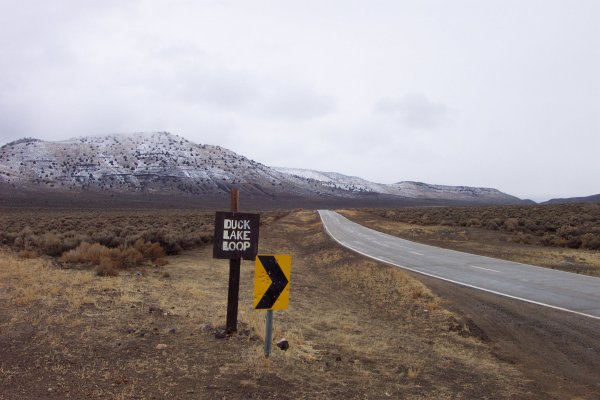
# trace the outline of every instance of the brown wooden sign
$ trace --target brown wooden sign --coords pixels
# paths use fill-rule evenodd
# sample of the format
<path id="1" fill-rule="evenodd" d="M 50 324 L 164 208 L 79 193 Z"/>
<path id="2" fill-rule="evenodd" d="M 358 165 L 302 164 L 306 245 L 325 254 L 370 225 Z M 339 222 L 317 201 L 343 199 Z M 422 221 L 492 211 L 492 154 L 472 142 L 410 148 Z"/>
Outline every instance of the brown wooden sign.
<path id="1" fill-rule="evenodd" d="M 224 259 L 236 259 L 255 260 L 258 249 L 260 215 L 256 214 L 233 212 L 217 212 L 215 216 L 215 227 L 213 257 Z"/>

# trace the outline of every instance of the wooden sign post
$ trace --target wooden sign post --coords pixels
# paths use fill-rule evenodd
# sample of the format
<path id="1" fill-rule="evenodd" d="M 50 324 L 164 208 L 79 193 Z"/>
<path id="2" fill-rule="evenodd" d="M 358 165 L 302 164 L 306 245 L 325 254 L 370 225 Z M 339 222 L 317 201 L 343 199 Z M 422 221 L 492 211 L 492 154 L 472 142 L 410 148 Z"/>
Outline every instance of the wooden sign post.
<path id="1" fill-rule="evenodd" d="M 222 258 L 230 260 L 226 329 L 226 333 L 230 334 L 237 331 L 237 323 L 239 288 L 241 259 L 254 260 L 258 251 L 258 242 L 260 219 L 260 214 L 239 213 L 239 189 L 231 189 L 231 212 L 217 212 L 215 216 L 215 228 L 213 254 L 213 258 Z"/>

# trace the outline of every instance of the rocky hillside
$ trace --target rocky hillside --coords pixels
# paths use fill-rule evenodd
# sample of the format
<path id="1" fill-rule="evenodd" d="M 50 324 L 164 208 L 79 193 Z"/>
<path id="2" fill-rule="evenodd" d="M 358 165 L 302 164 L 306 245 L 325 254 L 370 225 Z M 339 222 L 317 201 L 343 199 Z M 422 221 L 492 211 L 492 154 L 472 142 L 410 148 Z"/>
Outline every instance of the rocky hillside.
<path id="1" fill-rule="evenodd" d="M 0 149 L 0 180 L 22 188 L 34 186 L 63 191 L 80 189 L 137 192 L 184 192 L 192 194 L 211 194 L 228 192 L 232 184 L 241 187 L 245 191 L 264 195 L 317 193 L 306 180 L 289 176 L 219 146 L 199 145 L 178 136 L 164 132 L 77 138 L 67 141 L 49 142 L 32 139 L 23 139 L 7 144 Z"/>
<path id="2" fill-rule="evenodd" d="M 304 170 L 290 170 L 272 168 L 218 146 L 195 144 L 179 136 L 164 132 L 117 134 L 94 137 L 81 137 L 65 141 L 51 142 L 28 138 L 8 143 L 0 148 L 0 182 L 2 191 L 24 189 L 57 193 L 86 192 L 158 194 L 162 195 L 183 194 L 208 197 L 225 196 L 232 186 L 239 187 L 243 193 L 255 199 L 266 198 L 273 200 L 283 198 L 318 200 L 344 199 L 369 201 L 381 199 L 422 199 L 464 201 L 480 203 L 516 203 L 521 200 L 492 189 L 442 186 L 411 182 L 401 182 L 389 185 L 375 183 L 341 174 Z"/>

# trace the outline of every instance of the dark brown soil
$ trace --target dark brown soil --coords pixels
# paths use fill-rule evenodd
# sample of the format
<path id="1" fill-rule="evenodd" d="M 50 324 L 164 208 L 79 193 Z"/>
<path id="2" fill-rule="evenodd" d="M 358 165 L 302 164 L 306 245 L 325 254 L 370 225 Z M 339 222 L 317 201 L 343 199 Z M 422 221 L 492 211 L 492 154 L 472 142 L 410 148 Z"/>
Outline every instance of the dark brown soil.
<path id="1" fill-rule="evenodd" d="M 470 319 L 486 333 L 497 357 L 518 367 L 532 382 L 537 392 L 546 394 L 548 399 L 600 399 L 600 320 L 580 316 L 570 313 L 503 297 L 418 274 L 412 275 L 427 285 L 435 293 L 448 301 L 447 306 Z"/>

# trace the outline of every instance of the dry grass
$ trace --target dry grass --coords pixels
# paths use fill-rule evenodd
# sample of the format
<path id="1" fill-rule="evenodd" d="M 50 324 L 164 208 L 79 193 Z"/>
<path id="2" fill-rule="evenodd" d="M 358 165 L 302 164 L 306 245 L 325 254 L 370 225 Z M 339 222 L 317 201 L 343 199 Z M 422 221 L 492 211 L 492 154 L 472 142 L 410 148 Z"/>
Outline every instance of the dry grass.
<path id="1" fill-rule="evenodd" d="M 163 266 L 168 263 L 164 258 L 165 254 L 159 243 L 147 243 L 143 239 L 139 239 L 131 246 L 121 246 L 117 248 L 109 248 L 100 244 L 96 243 L 91 244 L 86 242 L 81 243 L 77 248 L 65 252 L 59 259 L 65 263 L 91 265 L 96 267 L 97 274 L 101 276 L 117 276 L 120 269 L 138 267 L 151 262 L 158 266 Z"/>
<path id="2" fill-rule="evenodd" d="M 426 397 L 443 398 L 450 394 L 437 381 L 446 379 L 436 365 L 442 357 L 449 365 L 463 365 L 463 360 L 433 351 L 432 345 L 436 343 L 446 349 L 459 348 L 471 354 L 470 362 L 496 363 L 496 371 L 488 369 L 480 376 L 497 377 L 508 388 L 506 393 L 496 395 L 501 398 L 511 391 L 518 373 L 505 365 L 500 366 L 487 352 L 486 345 L 463 331 L 462 336 L 449 332 L 448 327 L 457 318 L 444 309 L 441 300 L 437 298 L 424 286 L 397 269 L 376 264 L 331 245 L 323 247 L 322 243 L 327 241 L 314 214 L 306 212 L 295 214 L 295 224 L 278 224 L 278 234 L 283 238 L 302 236 L 302 244 L 294 249 L 299 258 L 293 259 L 292 282 L 292 301 L 290 312 L 276 313 L 275 338 L 285 337 L 293 345 L 287 353 L 275 351 L 270 364 L 264 362 L 261 348 L 249 350 L 246 354 L 250 370 L 258 383 L 274 373 L 282 377 L 281 371 L 306 377 L 306 373 L 299 365 L 307 364 L 319 377 L 319 384 L 359 389 L 375 398 L 403 396 L 411 399 L 422 385 L 433 388 Z M 244 314 L 244 320 L 258 332 L 264 331 L 264 315 Z M 290 243 L 278 237 L 268 237 L 270 246 L 285 252 Z M 344 371 L 353 378 L 342 378 L 336 371 Z M 457 377 L 454 386 L 460 387 L 462 378 Z M 484 386 L 491 382 L 484 378 Z"/>
<path id="3" fill-rule="evenodd" d="M 315 398 L 499 398 L 525 398 L 526 384 L 515 367 L 496 360 L 484 342 L 449 327 L 461 319 L 445 310 L 441 301 L 426 288 L 397 269 L 379 265 L 338 248 L 324 236 L 317 216 L 310 212 L 298 212 L 261 231 L 261 253 L 292 253 L 291 309 L 275 312 L 274 339 L 287 338 L 292 346 L 285 353 L 274 346 L 271 359 L 263 356 L 264 311 L 252 310 L 253 264 L 243 261 L 240 295 L 239 333 L 226 340 L 215 339 L 214 334 L 225 322 L 228 261 L 212 259 L 208 247 L 169 257 L 169 278 L 164 278 L 161 268 L 149 269 L 142 276 L 126 271 L 114 279 L 99 278 L 87 270 L 59 269 L 49 260 L 20 258 L 4 248 L 0 256 L 0 344 L 7 350 L 0 361 L 0 398 L 40 397 L 73 398 L 278 398 L 310 399 Z M 155 348 L 160 342 L 168 346 L 163 351 Z"/>

